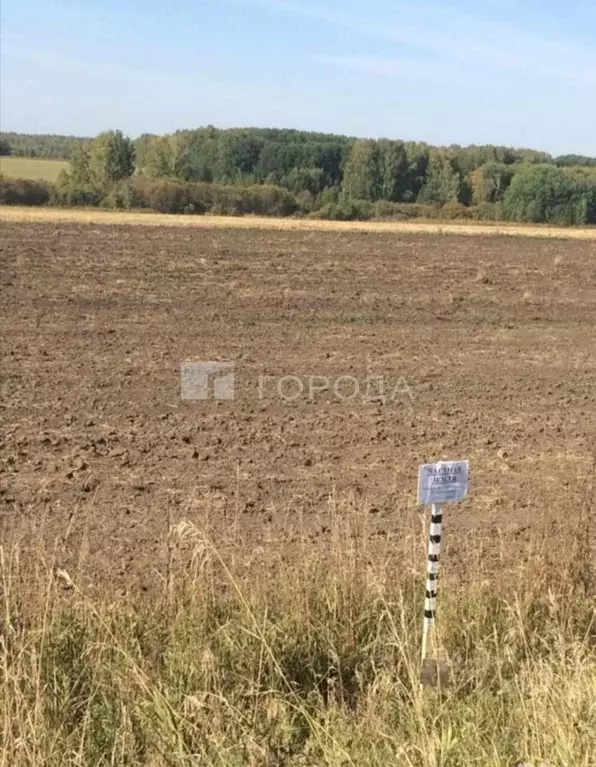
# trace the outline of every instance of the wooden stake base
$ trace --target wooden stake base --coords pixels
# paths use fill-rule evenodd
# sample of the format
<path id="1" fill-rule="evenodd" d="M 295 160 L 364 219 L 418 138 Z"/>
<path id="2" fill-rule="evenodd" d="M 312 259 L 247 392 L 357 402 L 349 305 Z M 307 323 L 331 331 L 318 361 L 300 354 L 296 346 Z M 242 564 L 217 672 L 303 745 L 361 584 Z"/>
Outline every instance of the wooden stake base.
<path id="1" fill-rule="evenodd" d="M 420 678 L 422 686 L 429 687 L 434 687 L 445 688 L 452 682 L 452 670 L 451 665 L 446 659 L 432 658 L 425 658 L 422 662 Z"/>

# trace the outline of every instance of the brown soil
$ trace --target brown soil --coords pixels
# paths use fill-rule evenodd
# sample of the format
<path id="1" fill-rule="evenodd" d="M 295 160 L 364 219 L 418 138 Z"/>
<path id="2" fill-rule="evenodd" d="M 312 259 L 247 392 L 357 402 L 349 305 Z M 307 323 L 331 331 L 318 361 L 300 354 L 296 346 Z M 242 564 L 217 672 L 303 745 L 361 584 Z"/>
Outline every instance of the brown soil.
<path id="1" fill-rule="evenodd" d="M 472 473 L 469 500 L 446 509 L 446 567 L 463 576 L 473 559 L 491 577 L 515 567 L 531 547 L 568 552 L 577 539 L 581 506 L 595 497 L 592 479 L 596 429 L 596 248 L 593 242 L 459 236 L 5 223 L 2 228 L 0 289 L 2 336 L 0 471 L 0 532 L 5 542 L 44 539 L 60 565 L 82 580 L 150 589 L 164 580 L 173 555 L 169 526 L 189 519 L 219 546 L 224 555 L 257 564 L 265 551 L 279 558 L 331 545 L 339 523 L 352 529 L 354 539 L 370 541 L 371 557 L 381 547 L 409 567 L 424 547 L 423 521 L 416 497 L 417 464 L 428 460 L 470 458 Z M 226 360 L 235 362 L 235 401 L 181 401 L 180 366 L 184 360 Z M 367 376 L 384 376 L 387 401 L 341 400 L 354 389 L 353 376 L 364 396 Z M 297 376 L 306 390 L 290 402 L 280 397 L 273 378 L 259 385 L 259 376 Z M 337 389 L 308 395 L 309 376 L 327 376 Z M 287 378 L 281 389 L 291 396 L 300 384 Z"/>

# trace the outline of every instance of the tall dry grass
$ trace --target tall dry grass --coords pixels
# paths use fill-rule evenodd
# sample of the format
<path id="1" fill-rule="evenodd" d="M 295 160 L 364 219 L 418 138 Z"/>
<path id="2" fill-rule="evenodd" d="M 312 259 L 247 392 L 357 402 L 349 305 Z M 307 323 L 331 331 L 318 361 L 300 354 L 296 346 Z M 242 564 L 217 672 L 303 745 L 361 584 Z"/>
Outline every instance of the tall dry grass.
<path id="1" fill-rule="evenodd" d="M 181 545 L 192 553 L 187 568 L 172 568 L 161 594 L 91 597 L 57 567 L 52 553 L 39 546 L 37 555 L 24 557 L 18 546 L 0 548 L 1 605 L 0 660 L 1 764 L 6 766 L 127 765 L 316 766 L 495 767 L 523 760 L 572 767 L 593 767 L 596 750 L 596 622 L 591 565 L 581 548 L 570 552 L 569 566 L 549 569 L 538 553 L 515 584 L 501 589 L 497 583 L 447 584 L 440 598 L 440 639 L 453 665 L 453 685 L 440 691 L 419 688 L 419 655 L 423 580 L 404 562 L 377 561 L 346 531 L 339 531 L 325 557 L 305 551 L 283 567 L 236 574 L 201 531 L 186 522 L 170 529 L 170 551 Z"/>
<path id="2" fill-rule="evenodd" d="M 82 224 L 137 225 L 180 227 L 288 230 L 414 234 L 495 235 L 523 236 L 537 238 L 596 240 L 596 227 L 558 227 L 546 225 L 509 224 L 501 222 L 492 224 L 471 222 L 459 223 L 450 223 L 431 221 L 336 221 L 309 219 L 248 216 L 238 217 L 231 216 L 164 214 L 142 211 L 110 211 L 98 209 L 81 209 L 69 208 L 2 206 L 0 210 L 0 220 L 5 222 L 74 223 Z"/>

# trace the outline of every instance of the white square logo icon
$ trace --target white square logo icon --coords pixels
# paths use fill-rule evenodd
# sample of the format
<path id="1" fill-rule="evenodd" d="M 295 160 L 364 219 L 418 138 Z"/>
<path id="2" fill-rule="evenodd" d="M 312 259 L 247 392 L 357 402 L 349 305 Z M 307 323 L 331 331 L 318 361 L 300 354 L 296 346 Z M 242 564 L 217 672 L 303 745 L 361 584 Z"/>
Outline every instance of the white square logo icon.
<path id="1" fill-rule="evenodd" d="M 181 400 L 205 400 L 209 399 L 220 400 L 234 400 L 234 362 L 183 362 L 181 366 Z"/>

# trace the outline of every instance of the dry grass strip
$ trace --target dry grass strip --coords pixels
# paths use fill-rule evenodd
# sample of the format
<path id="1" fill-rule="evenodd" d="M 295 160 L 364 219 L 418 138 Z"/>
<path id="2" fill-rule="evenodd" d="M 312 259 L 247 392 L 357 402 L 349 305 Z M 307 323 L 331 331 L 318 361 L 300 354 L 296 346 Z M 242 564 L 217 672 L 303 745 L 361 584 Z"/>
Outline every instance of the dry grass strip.
<path id="1" fill-rule="evenodd" d="M 211 228 L 222 228 L 350 232 L 362 232 L 400 234 L 500 235 L 563 239 L 596 240 L 596 227 L 580 228 L 498 223 L 493 224 L 469 222 L 394 221 L 344 222 L 323 220 L 258 217 L 234 217 L 203 215 L 162 214 L 150 212 L 109 211 L 98 209 L 76 209 L 16 207 L 0 208 L 0 222 L 29 222 L 134 225 Z"/>

